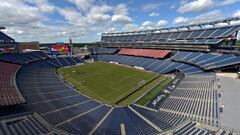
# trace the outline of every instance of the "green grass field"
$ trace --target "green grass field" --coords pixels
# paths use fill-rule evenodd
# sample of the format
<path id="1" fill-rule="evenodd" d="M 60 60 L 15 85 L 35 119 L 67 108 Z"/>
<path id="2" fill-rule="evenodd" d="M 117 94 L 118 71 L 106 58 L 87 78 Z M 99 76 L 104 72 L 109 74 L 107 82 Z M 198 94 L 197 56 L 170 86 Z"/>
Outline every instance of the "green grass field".
<path id="1" fill-rule="evenodd" d="M 153 98 L 162 90 L 172 82 L 172 79 L 169 77 L 167 77 L 163 79 L 161 83 L 154 88 L 148 93 L 139 100 L 136 102 L 138 104 L 144 106 Z"/>
<path id="2" fill-rule="evenodd" d="M 101 62 L 93 63 L 73 67 L 65 68 L 58 69 L 58 74 L 63 75 L 64 79 L 76 87 L 80 92 L 93 98 L 100 101 L 110 105 L 127 105 L 131 103 L 148 90 L 154 86 L 162 80 L 161 77 L 163 77 L 153 73 L 135 69 L 120 65 L 113 64 Z"/>

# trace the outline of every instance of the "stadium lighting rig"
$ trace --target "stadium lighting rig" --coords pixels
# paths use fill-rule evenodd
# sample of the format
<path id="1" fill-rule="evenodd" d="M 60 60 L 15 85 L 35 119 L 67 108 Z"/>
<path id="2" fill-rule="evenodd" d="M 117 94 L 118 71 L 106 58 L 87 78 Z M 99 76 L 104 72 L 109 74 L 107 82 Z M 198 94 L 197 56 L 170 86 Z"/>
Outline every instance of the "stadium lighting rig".
<path id="1" fill-rule="evenodd" d="M 102 36 L 114 36 L 123 35 L 138 34 L 142 34 L 140 33 L 146 34 L 159 32 L 166 31 L 172 31 L 176 30 L 179 31 L 181 29 L 185 28 L 189 30 L 191 30 L 191 28 L 198 27 L 200 27 L 201 30 L 203 26 L 212 25 L 214 28 L 217 24 L 224 23 L 228 23 L 226 24 L 230 25 L 230 22 L 239 21 L 240 21 L 240 17 L 232 17 L 230 18 L 229 18 L 221 20 L 214 21 L 202 23 L 186 25 L 176 27 L 164 28 L 148 30 L 131 31 L 125 32 L 114 32 L 106 33 L 102 33 Z"/>

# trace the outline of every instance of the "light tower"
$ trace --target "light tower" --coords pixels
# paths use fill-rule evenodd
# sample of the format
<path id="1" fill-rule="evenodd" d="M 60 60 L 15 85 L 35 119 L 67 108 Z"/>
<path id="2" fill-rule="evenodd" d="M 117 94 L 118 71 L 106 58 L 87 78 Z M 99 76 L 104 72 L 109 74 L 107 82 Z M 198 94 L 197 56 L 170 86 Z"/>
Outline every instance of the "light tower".
<path id="1" fill-rule="evenodd" d="M 73 52 L 72 40 L 73 39 L 69 38 L 69 42 L 70 50 L 70 56 L 72 56 Z"/>

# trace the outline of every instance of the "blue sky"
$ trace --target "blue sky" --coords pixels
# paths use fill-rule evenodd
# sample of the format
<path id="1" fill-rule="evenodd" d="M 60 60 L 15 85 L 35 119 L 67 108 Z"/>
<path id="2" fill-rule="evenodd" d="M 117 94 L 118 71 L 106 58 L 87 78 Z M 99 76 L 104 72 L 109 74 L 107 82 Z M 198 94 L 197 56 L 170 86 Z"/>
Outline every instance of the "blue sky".
<path id="1" fill-rule="evenodd" d="M 140 30 L 158 28 L 176 26 L 209 21 L 233 17 L 240 16 L 240 0 L 1 0 L 0 9 L 0 25 L 6 27 L 5 32 L 16 39 L 18 41 L 39 41 L 43 43 L 62 41 L 67 42 L 70 36 L 73 40 L 73 42 L 94 42 L 100 40 L 100 33 L 104 32 L 125 31 Z"/>

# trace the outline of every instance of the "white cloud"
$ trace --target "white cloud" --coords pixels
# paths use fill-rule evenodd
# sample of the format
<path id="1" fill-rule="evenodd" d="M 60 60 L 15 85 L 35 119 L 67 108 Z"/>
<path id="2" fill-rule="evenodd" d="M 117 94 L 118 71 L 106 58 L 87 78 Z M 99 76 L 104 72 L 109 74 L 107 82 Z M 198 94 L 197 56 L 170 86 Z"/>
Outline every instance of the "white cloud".
<path id="1" fill-rule="evenodd" d="M 173 24 L 194 24 L 198 23 L 209 22 L 221 19 L 223 18 L 223 13 L 219 10 L 214 10 L 212 11 L 198 15 L 198 16 L 190 18 L 182 17 L 178 17 L 174 19 Z"/>
<path id="2" fill-rule="evenodd" d="M 1 1 L 0 8 L 0 25 L 7 26 L 26 26 L 30 24 L 37 23 L 44 19 L 43 15 L 42 15 L 36 7 L 31 7 L 24 3 L 17 0 L 4 0 L 6 1 Z"/>
<path id="3" fill-rule="evenodd" d="M 133 20 L 129 17 L 124 15 L 113 15 L 111 20 L 114 22 L 119 23 L 127 24 L 128 23 L 132 23 Z"/>
<path id="4" fill-rule="evenodd" d="M 178 0 L 180 1 L 180 5 L 183 5 L 189 2 L 189 0 Z"/>
<path id="5" fill-rule="evenodd" d="M 90 11 L 89 9 L 90 14 L 94 14 L 105 13 L 109 12 L 113 10 L 113 7 L 106 5 L 96 6 L 98 5 L 92 5 Z"/>
<path id="6" fill-rule="evenodd" d="M 152 11 L 159 8 L 162 4 L 158 2 L 159 3 L 147 3 L 143 5 L 142 6 L 142 10 L 145 11 Z"/>
<path id="7" fill-rule="evenodd" d="M 200 12 L 204 11 L 208 9 L 214 5 L 214 2 L 211 0 L 196 0 L 192 1 L 188 3 L 186 3 L 179 7 L 177 11 L 181 13 L 194 12 Z"/>
<path id="8" fill-rule="evenodd" d="M 128 7 L 124 4 L 118 4 L 118 5 L 114 7 L 113 16 L 112 14 L 111 20 L 114 26 L 115 25 L 120 25 L 118 24 L 122 25 L 129 24 L 133 22 L 132 18 L 129 16 L 128 15 Z"/>
<path id="9" fill-rule="evenodd" d="M 173 24 L 185 24 L 190 20 L 188 18 L 182 17 L 178 17 L 174 19 Z"/>
<path id="10" fill-rule="evenodd" d="M 25 33 L 24 32 L 23 30 L 19 30 L 16 29 L 12 32 L 19 34 L 17 35 L 21 35 Z"/>
<path id="11" fill-rule="evenodd" d="M 89 10 L 87 15 L 86 15 L 89 20 L 92 21 L 93 24 L 101 22 L 105 22 L 111 19 L 111 16 L 107 13 L 113 10 L 113 7 L 106 5 L 102 5 L 100 6 L 92 6 L 90 10 L 90 12 Z"/>
<path id="12" fill-rule="evenodd" d="M 65 19 L 68 20 L 68 23 L 78 28 L 81 32 L 85 30 L 85 33 L 99 33 L 109 31 L 113 31 L 118 29 L 122 29 L 126 24 L 130 24 L 133 22 L 132 18 L 128 16 L 128 7 L 124 4 L 119 4 L 115 6 L 110 6 L 105 3 L 96 4 L 94 1 L 87 4 L 88 5 L 92 5 L 89 7 L 84 9 L 75 3 L 77 7 L 77 9 L 81 9 L 82 10 L 70 9 L 69 8 L 61 9 L 59 7 L 59 13 L 64 16 Z M 75 1 L 76 3 L 76 0 L 72 0 L 70 1 Z M 96 34 L 97 38 L 100 38 L 97 36 Z"/>
<path id="13" fill-rule="evenodd" d="M 234 12 L 233 17 L 240 17 L 240 10 L 238 10 Z"/>
<path id="14" fill-rule="evenodd" d="M 97 22 L 104 22 L 110 20 L 111 16 L 107 14 L 94 14 L 90 16 L 92 20 L 96 21 Z"/>
<path id="15" fill-rule="evenodd" d="M 158 20 L 157 26 L 159 27 L 163 27 L 167 25 L 168 23 L 168 21 L 166 20 L 160 20 L 159 22 Z"/>
<path id="16" fill-rule="evenodd" d="M 237 2 L 240 2 L 240 0 L 223 0 L 217 5 L 222 6 L 233 4 Z"/>
<path id="17" fill-rule="evenodd" d="M 55 7 L 51 4 L 47 1 L 49 0 L 33 0 L 35 1 L 31 0 L 23 0 L 34 5 L 40 10 L 40 12 L 46 13 L 50 13 L 54 11 L 55 9 Z"/>
<path id="18" fill-rule="evenodd" d="M 67 0 L 70 2 L 76 5 L 80 8 L 80 10 L 86 11 L 90 9 L 89 8 L 93 7 L 91 6 L 94 5 L 95 1 L 96 0 Z"/>
<path id="19" fill-rule="evenodd" d="M 92 25 L 101 25 L 98 23 L 100 23 L 105 26 L 110 25 L 116 25 L 113 23 L 122 24 L 130 23 L 132 22 L 132 18 L 128 16 L 127 17 L 128 11 L 128 9 L 126 5 L 124 4 L 119 4 L 116 6 L 111 6 L 104 4 L 96 5 L 94 0 L 90 0 L 88 3 L 86 0 L 69 0 L 72 2 L 82 10 L 82 16 L 76 14 L 81 14 L 79 11 L 70 11 L 73 12 L 73 16 L 78 16 L 81 18 L 79 19 L 68 19 L 71 18 L 65 15 L 64 15 L 66 19 L 70 21 L 71 22 L 79 23 L 81 20 L 86 23 L 88 23 L 87 26 Z M 60 14 L 62 12 L 61 10 L 63 9 L 59 9 Z M 85 6 L 83 8 L 83 5 L 87 5 Z M 97 26 L 93 26 L 91 27 L 95 27 Z"/>
<path id="20" fill-rule="evenodd" d="M 65 17 L 67 21 L 63 20 L 60 22 L 59 20 L 48 18 L 46 17 L 46 13 L 51 12 L 54 10 L 58 10 L 57 7 L 50 8 L 46 10 L 41 9 L 41 6 L 35 3 L 31 3 L 27 0 L 7 0 L 1 1 L 0 8 L 0 12 L 5 14 L 0 14 L 0 25 L 6 26 L 7 30 L 3 30 L 9 35 L 16 39 L 16 41 L 32 41 L 49 42 L 64 41 L 68 41 L 69 36 L 74 38 L 72 39 L 81 40 L 86 40 L 87 30 L 90 31 L 94 28 L 85 29 L 87 23 L 85 18 L 79 13 L 73 10 L 69 9 L 68 10 L 64 9 L 61 10 Z M 60 26 L 48 25 L 49 22 L 58 23 L 63 24 Z M 76 24 L 71 24 L 70 22 L 74 23 Z M 47 4 L 52 5 L 48 3 L 44 3 Z"/>
<path id="21" fill-rule="evenodd" d="M 232 4 L 239 2 L 240 2 L 240 0 L 198 0 L 190 1 L 190 2 L 187 0 L 181 0 L 180 3 L 181 6 L 179 7 L 177 11 L 181 13 L 189 13 L 187 12 L 197 13 L 205 11 L 213 7 L 224 6 Z"/>
<path id="22" fill-rule="evenodd" d="M 146 21 L 142 23 L 142 27 L 139 29 L 149 29 L 163 27 L 167 25 L 168 23 L 168 21 L 164 20 L 159 20 L 158 22 Z"/>
<path id="23" fill-rule="evenodd" d="M 223 18 L 223 13 L 219 10 L 215 10 L 208 12 L 195 17 L 191 19 L 191 23 L 198 23 L 205 22 L 209 22 L 221 19 Z"/>
<path id="24" fill-rule="evenodd" d="M 138 25 L 130 23 L 128 24 L 127 24 L 121 29 L 124 31 L 133 31 L 140 30 L 140 27 L 139 29 Z"/>
<path id="25" fill-rule="evenodd" d="M 149 16 L 154 17 L 158 17 L 160 14 L 156 12 L 151 12 L 149 15 Z"/>
<path id="26" fill-rule="evenodd" d="M 142 23 L 142 26 L 145 27 L 154 27 L 156 25 L 151 21 L 146 21 Z"/>
<path id="27" fill-rule="evenodd" d="M 48 0 L 1 0 L 0 9 L 0 25 L 8 27 L 4 31 L 18 41 L 31 41 L 50 42 L 63 41 L 67 42 L 70 36 L 74 41 L 79 42 L 88 42 L 92 41 L 99 40 L 99 36 L 96 34 L 108 31 L 114 31 L 125 30 L 123 31 L 140 30 L 154 28 L 165 27 L 169 22 L 165 20 L 159 20 L 158 22 L 150 21 L 146 21 L 139 24 L 135 24 L 128 12 L 130 10 L 127 4 L 108 5 L 107 2 L 97 2 L 94 0 L 65 0 L 68 2 L 72 2 L 71 6 L 58 7 L 52 3 Z M 213 10 L 215 11 L 208 12 L 195 17 L 186 18 L 182 17 L 176 18 L 174 24 L 197 23 L 205 21 L 209 21 L 217 19 L 221 19 L 221 17 L 225 15 L 219 10 Z M 140 8 L 149 13 L 149 16 L 159 16 L 158 9 L 161 5 L 161 3 L 147 3 Z M 48 14 L 54 13 L 57 12 L 65 19 L 48 18 Z M 229 4 L 234 1 L 227 0 L 223 1 L 217 0 L 213 0 L 211 1 L 225 2 L 225 4 Z M 188 0 L 182 0 L 183 6 L 191 2 Z M 239 16 L 239 11 L 236 11 L 232 16 Z M 220 6 L 220 4 L 216 4 L 216 6 Z"/>
<path id="28" fill-rule="evenodd" d="M 63 9 L 58 10 L 61 15 L 64 16 L 65 19 L 68 20 L 69 23 L 75 25 L 84 25 L 86 20 L 86 18 L 81 15 L 82 14 L 78 12 L 74 9 L 67 8 Z"/>
<path id="29" fill-rule="evenodd" d="M 115 7 L 114 12 L 114 14 L 123 15 L 127 15 L 128 13 L 128 9 L 126 5 L 124 4 L 119 4 Z"/>
<path id="30" fill-rule="evenodd" d="M 104 32 L 114 32 L 118 29 L 114 27 L 111 27 L 107 28 L 108 29 Z"/>

